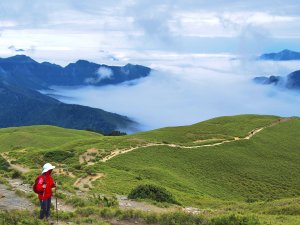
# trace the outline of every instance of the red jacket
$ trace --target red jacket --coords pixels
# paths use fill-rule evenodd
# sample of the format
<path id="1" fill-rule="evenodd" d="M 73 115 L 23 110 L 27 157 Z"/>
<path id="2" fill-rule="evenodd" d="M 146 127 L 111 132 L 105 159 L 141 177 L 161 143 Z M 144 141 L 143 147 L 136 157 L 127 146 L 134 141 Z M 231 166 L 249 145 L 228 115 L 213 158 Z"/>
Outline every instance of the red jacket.
<path id="1" fill-rule="evenodd" d="M 38 195 L 38 196 L 40 200 L 44 200 L 47 199 L 52 196 L 52 188 L 56 186 L 54 182 L 52 176 L 51 178 L 51 173 L 52 172 L 48 171 L 38 177 L 36 188 L 39 192 L 41 192 L 43 193 Z M 46 188 L 45 189 L 42 187 L 44 183 L 46 184 Z M 44 177 L 46 178 L 46 182 L 44 182 Z"/>

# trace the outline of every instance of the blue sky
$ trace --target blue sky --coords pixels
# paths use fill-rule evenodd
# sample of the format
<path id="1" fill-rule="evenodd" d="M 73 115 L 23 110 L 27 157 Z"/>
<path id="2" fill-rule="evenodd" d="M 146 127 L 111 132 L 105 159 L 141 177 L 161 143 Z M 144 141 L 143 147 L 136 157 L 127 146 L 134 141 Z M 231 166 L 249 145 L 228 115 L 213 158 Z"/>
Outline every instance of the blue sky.
<path id="1" fill-rule="evenodd" d="M 287 48 L 300 51 L 300 2 L 295 0 L 254 0 L 250 1 L 204 0 L 121 0 L 110 1 L 90 0 L 53 0 L 49 1 L 31 0 L 12 0 L 0 2 L 0 13 L 0 55 L 5 56 L 15 54 L 17 49 L 23 49 L 25 53 L 41 61 L 48 60 L 63 64 L 81 58 L 113 64 L 120 64 L 128 62 L 143 62 L 147 64 L 153 55 L 158 56 L 168 54 L 195 54 L 214 53 L 245 54 L 250 55 L 259 54 L 263 52 L 276 51 Z M 145 61 L 140 61 L 140 54 L 149 58 Z"/>

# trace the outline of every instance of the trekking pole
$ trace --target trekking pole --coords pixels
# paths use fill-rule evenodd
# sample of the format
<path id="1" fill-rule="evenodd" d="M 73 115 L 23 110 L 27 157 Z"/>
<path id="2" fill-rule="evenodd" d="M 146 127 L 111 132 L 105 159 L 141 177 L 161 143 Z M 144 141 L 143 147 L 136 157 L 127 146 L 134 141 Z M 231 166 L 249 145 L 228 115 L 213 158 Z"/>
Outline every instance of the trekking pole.
<path id="1" fill-rule="evenodd" d="M 56 206 L 56 213 L 57 225 L 58 223 L 58 208 L 57 205 L 58 207 L 57 199 L 56 190 L 56 186 L 55 188 L 55 192 Z"/>

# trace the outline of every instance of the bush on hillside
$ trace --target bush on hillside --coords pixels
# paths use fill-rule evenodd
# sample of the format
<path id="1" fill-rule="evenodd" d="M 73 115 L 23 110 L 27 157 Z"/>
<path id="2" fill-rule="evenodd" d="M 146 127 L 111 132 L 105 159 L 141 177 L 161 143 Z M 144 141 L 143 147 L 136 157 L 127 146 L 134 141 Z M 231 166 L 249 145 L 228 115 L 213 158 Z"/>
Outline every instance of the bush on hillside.
<path id="1" fill-rule="evenodd" d="M 125 132 L 120 131 L 116 130 L 114 130 L 110 132 L 104 132 L 97 130 L 96 130 L 89 128 L 84 129 L 87 131 L 101 134 L 105 136 L 123 136 L 128 134 Z"/>
<path id="2" fill-rule="evenodd" d="M 261 224 L 257 218 L 253 217 L 241 216 L 232 214 L 232 215 L 223 216 L 215 218 L 212 219 L 210 224 L 215 225 L 259 225 Z"/>
<path id="3" fill-rule="evenodd" d="M 11 175 L 11 177 L 12 179 L 21 178 L 21 174 L 22 176 L 21 172 L 17 171 L 14 171 Z"/>
<path id="4" fill-rule="evenodd" d="M 0 170 L 8 171 L 9 170 L 9 166 L 10 166 L 8 162 L 1 156 L 0 157 Z"/>
<path id="5" fill-rule="evenodd" d="M 0 224 L 11 225 L 21 224 L 32 225 L 45 225 L 45 222 L 34 217 L 30 212 L 26 211 L 24 211 L 14 210 L 13 212 L 5 211 L 0 211 Z"/>
<path id="6" fill-rule="evenodd" d="M 140 185 L 133 189 L 128 196 L 129 199 L 150 199 L 159 202 L 164 202 L 178 204 L 178 202 L 177 202 L 172 194 L 164 188 L 149 184 L 145 184 L 147 185 Z"/>
<path id="7" fill-rule="evenodd" d="M 127 135 L 127 133 L 119 131 L 113 131 L 109 133 L 105 133 L 104 135 L 107 136 L 122 136 Z"/>
<path id="8" fill-rule="evenodd" d="M 47 161 L 58 162 L 62 162 L 69 158 L 73 157 L 75 155 L 74 152 L 69 151 L 55 150 L 53 151 L 49 151 L 44 154 L 44 159 Z"/>

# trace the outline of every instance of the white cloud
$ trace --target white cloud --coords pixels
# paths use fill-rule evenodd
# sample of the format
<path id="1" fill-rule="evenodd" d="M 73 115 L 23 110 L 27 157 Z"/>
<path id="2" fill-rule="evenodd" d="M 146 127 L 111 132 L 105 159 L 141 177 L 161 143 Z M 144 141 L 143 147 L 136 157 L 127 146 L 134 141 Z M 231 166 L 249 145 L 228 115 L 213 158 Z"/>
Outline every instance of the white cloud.
<path id="1" fill-rule="evenodd" d="M 92 56 L 100 49 L 117 54 L 125 55 L 127 51 L 144 51 L 155 50 L 183 52 L 197 51 L 199 53 L 212 52 L 235 51 L 236 38 L 244 30 L 253 27 L 267 31 L 272 38 L 300 38 L 299 15 L 300 5 L 298 1 L 289 0 L 275 4 L 269 1 L 240 1 L 234 0 L 230 1 L 220 0 L 209 1 L 187 0 L 164 0 L 160 1 L 154 0 L 119 0 L 112 2 L 101 2 L 94 0 L 83 1 L 71 0 L 60 1 L 54 0 L 48 2 L 36 0 L 12 0 L 0 3 L 0 29 L 3 33 L 0 42 L 10 42 L 7 46 L 13 45 L 25 48 L 36 46 L 37 51 L 34 55 L 43 55 L 43 59 L 55 55 L 55 49 L 64 48 L 71 50 L 60 54 L 65 54 L 64 62 L 76 52 L 89 51 Z M 222 37 L 217 45 L 208 39 Z M 41 50 L 53 47 L 52 52 Z M 101 54 L 92 58 L 100 60 Z M 77 59 L 83 57 L 77 53 Z M 127 55 L 122 58 L 131 57 Z M 13 35 L 4 35 L 8 33 Z"/>
<path id="2" fill-rule="evenodd" d="M 0 3 L 0 30 L 2 34 L 0 38 L 0 52 L 4 57 L 14 54 L 6 48 L 13 45 L 26 50 L 35 45 L 35 51 L 25 53 L 40 61 L 51 61 L 63 65 L 79 59 L 85 59 L 101 63 L 117 65 L 124 64 L 129 62 L 134 63 L 141 61 L 136 55 L 138 51 L 145 59 L 146 65 L 152 64 L 151 51 L 159 52 L 163 55 L 174 52 L 178 54 L 191 53 L 235 53 L 246 55 L 261 53 L 272 48 L 278 51 L 281 45 L 285 48 L 290 46 L 295 50 L 300 50 L 300 46 L 296 41 L 288 42 L 292 38 L 300 38 L 299 16 L 297 11 L 300 7 L 296 1 L 288 0 L 281 4 L 272 4 L 271 10 L 266 1 L 230 1 L 216 0 L 212 1 L 180 0 L 140 0 L 119 0 L 112 2 L 101 2 L 94 0 L 83 1 L 71 0 L 60 1 L 54 0 L 46 2 L 37 0 L 30 0 L 30 7 L 28 7 L 28 0 L 13 0 Z M 282 44 L 278 44 L 278 37 Z M 99 48 L 105 52 L 99 52 Z M 287 42 L 291 44 L 287 46 Z"/>
<path id="3" fill-rule="evenodd" d="M 85 80 L 86 83 L 91 84 L 96 84 L 100 82 L 102 80 L 106 79 L 110 79 L 113 75 L 114 74 L 112 70 L 113 69 L 111 69 L 107 67 L 101 66 L 96 72 L 96 77 L 88 78 Z"/>

